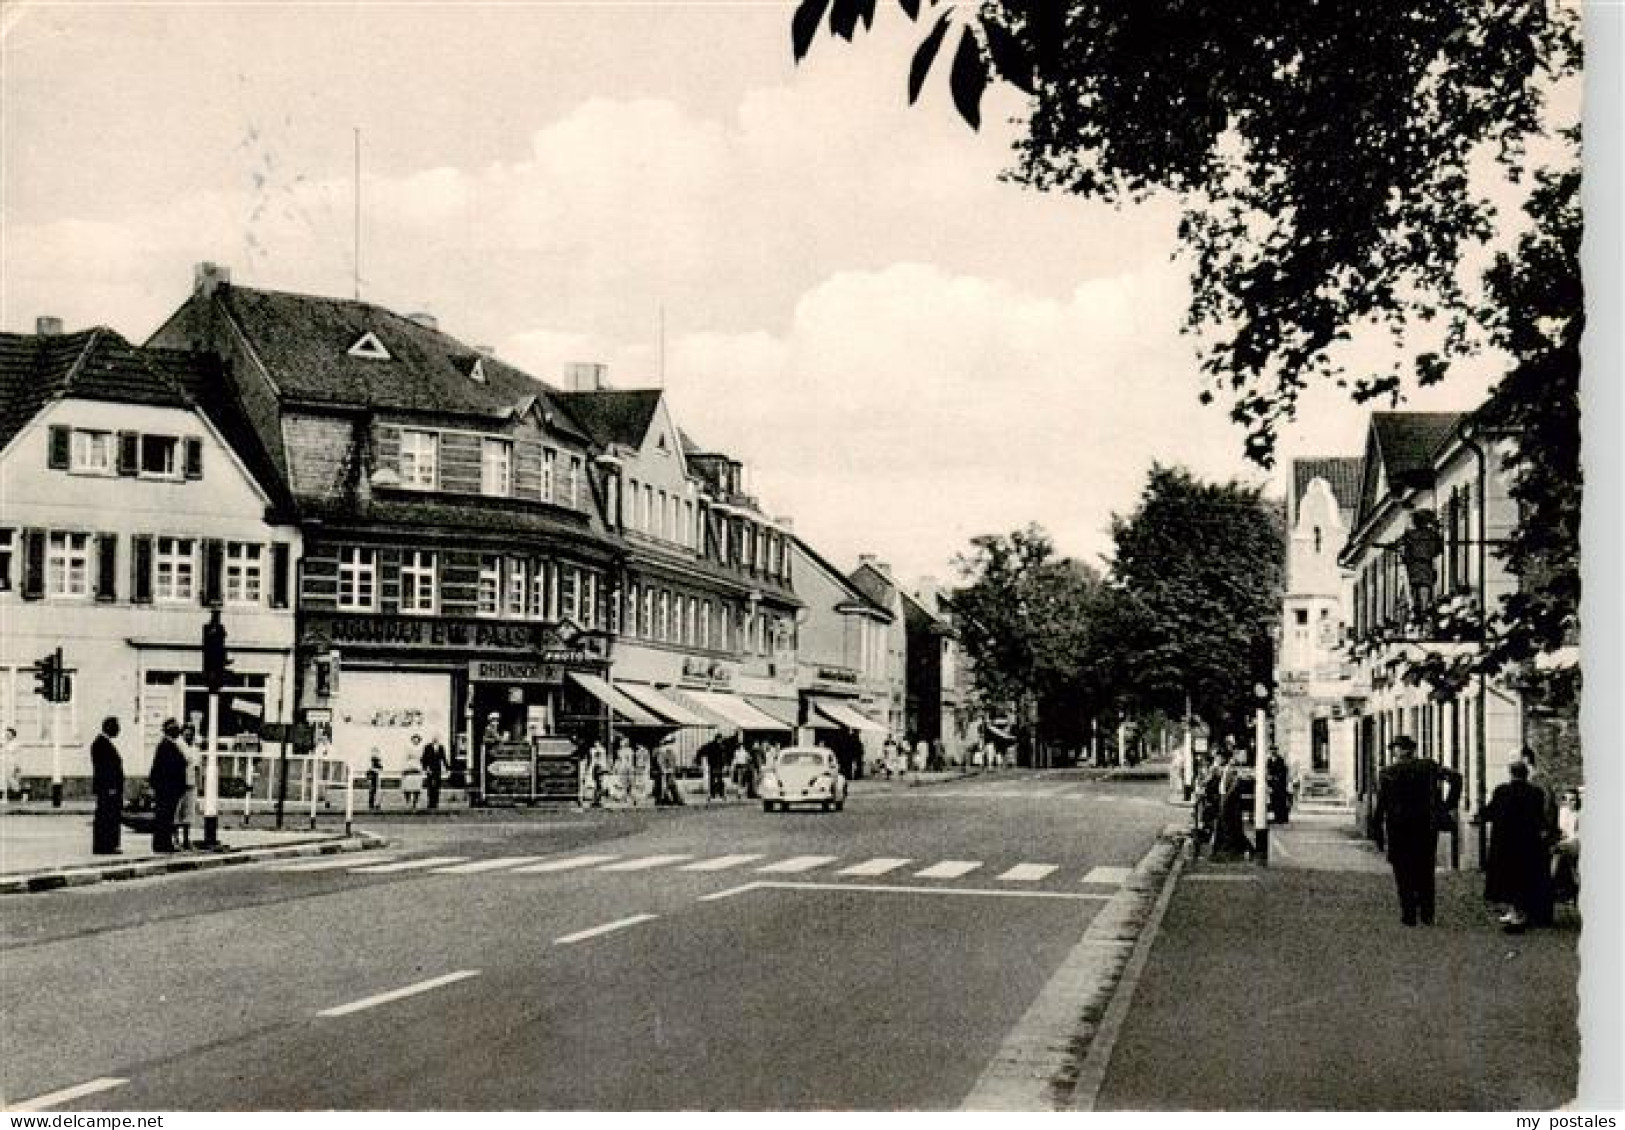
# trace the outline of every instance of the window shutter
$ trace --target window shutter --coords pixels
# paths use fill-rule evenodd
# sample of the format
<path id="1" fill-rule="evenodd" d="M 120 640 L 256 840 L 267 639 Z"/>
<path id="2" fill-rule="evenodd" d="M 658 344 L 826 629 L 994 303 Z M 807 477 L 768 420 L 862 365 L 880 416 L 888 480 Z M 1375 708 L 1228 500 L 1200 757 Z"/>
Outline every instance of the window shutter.
<path id="1" fill-rule="evenodd" d="M 97 573 L 96 600 L 103 602 L 111 602 L 116 600 L 116 567 L 118 535 L 114 533 L 97 534 Z"/>
<path id="2" fill-rule="evenodd" d="M 24 529 L 23 534 L 23 560 L 21 594 L 24 599 L 39 600 L 44 594 L 46 531 L 39 529 Z"/>
<path id="3" fill-rule="evenodd" d="M 223 557 L 223 542 L 219 539 L 205 539 L 203 543 L 202 582 L 200 589 L 201 603 L 209 607 L 219 607 L 222 601 Z"/>
<path id="4" fill-rule="evenodd" d="M 281 542 L 272 544 L 271 562 L 270 608 L 284 609 L 289 606 L 290 545 Z"/>
<path id="5" fill-rule="evenodd" d="M 53 469 L 68 469 L 70 465 L 70 447 L 71 431 L 67 426 L 51 425 L 48 434 L 48 468 Z"/>
<path id="6" fill-rule="evenodd" d="M 153 535 L 136 535 L 132 538 L 131 567 L 131 600 L 135 603 L 151 603 L 153 599 Z"/>
<path id="7" fill-rule="evenodd" d="M 139 433 L 122 431 L 118 433 L 118 474 L 122 476 L 136 476 L 139 470 Z"/>
<path id="8" fill-rule="evenodd" d="M 187 437 L 184 441 L 185 478 L 189 480 L 197 480 L 203 477 L 203 446 L 201 437 Z"/>

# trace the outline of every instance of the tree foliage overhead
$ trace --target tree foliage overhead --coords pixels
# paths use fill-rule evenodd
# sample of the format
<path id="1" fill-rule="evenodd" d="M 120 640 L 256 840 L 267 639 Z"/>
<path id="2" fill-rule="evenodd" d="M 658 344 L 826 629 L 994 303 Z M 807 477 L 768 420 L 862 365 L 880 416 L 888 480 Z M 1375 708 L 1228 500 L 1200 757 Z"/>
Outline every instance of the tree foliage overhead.
<path id="1" fill-rule="evenodd" d="M 1194 266 L 1188 324 L 1204 341 L 1205 399 L 1222 396 L 1246 434 L 1246 454 L 1264 466 L 1273 463 L 1277 433 L 1312 380 L 1333 379 L 1360 401 L 1398 392 L 1406 374 L 1399 361 L 1380 371 L 1345 375 L 1336 368 L 1335 347 L 1363 327 L 1385 328 L 1400 342 L 1415 323 L 1441 319 L 1443 344 L 1414 358 L 1414 377 L 1426 385 L 1443 377 L 1449 355 L 1472 347 L 1473 308 L 1458 279 L 1464 250 L 1493 233 L 1493 211 L 1471 183 L 1471 161 L 1487 145 L 1515 177 L 1525 140 L 1542 129 L 1543 90 L 1578 64 L 1577 11 L 1552 0 L 1189 0 L 897 0 L 900 11 L 926 29 L 908 71 L 908 97 L 917 98 L 936 59 L 950 49 L 949 85 L 959 112 L 979 126 L 983 91 L 997 81 L 1029 95 L 1030 110 L 1013 177 L 1033 187 L 1122 203 L 1169 191 L 1182 200 L 1181 241 Z M 792 20 L 793 50 L 802 58 L 823 27 L 847 40 L 872 25 L 877 0 L 801 0 Z"/>

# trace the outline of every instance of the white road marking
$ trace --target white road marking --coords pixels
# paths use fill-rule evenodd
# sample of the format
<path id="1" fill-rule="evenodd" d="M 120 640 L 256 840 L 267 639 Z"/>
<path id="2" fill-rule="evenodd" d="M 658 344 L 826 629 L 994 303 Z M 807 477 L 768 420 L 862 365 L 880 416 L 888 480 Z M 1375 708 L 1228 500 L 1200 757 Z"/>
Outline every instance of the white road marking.
<path id="1" fill-rule="evenodd" d="M 909 858 L 897 858 L 879 857 L 841 870 L 836 874 L 871 877 L 882 875 L 912 862 Z"/>
<path id="2" fill-rule="evenodd" d="M 492 858 L 435 869 L 435 874 L 475 874 L 520 866 L 538 861 L 546 857 L 530 855 L 526 856 Z"/>
<path id="3" fill-rule="evenodd" d="M 838 857 L 830 856 L 811 855 L 792 857 L 757 869 L 758 873 L 781 874 L 802 873 L 836 861 Z"/>
<path id="4" fill-rule="evenodd" d="M 1097 866 L 1089 871 L 1081 882 L 1120 885 L 1126 881 L 1132 873 L 1132 868 L 1124 866 Z"/>
<path id="5" fill-rule="evenodd" d="M 981 867 L 982 863 L 978 861 L 949 860 L 937 863 L 916 873 L 915 878 L 957 878 L 969 873 Z"/>
<path id="6" fill-rule="evenodd" d="M 1004 881 L 1027 882 L 1032 882 L 1040 880 L 1057 870 L 1056 865 L 1028 863 L 1021 863 L 998 875 L 997 879 Z"/>
<path id="7" fill-rule="evenodd" d="M 947 896 L 1042 898 L 1076 901 L 1107 901 L 1112 895 L 1063 891 L 1005 888 L 995 889 L 881 884 L 827 883 L 800 881 L 762 881 L 749 885 L 753 888 L 795 890 L 920 894 Z M 727 894 L 738 893 L 746 888 L 742 888 Z"/>
<path id="8" fill-rule="evenodd" d="M 758 882 L 750 882 L 742 885 L 700 897 L 697 901 L 715 901 L 757 889 L 765 884 Z"/>
<path id="9" fill-rule="evenodd" d="M 1249 882 L 1257 881 L 1257 876 L 1249 874 L 1202 873 L 1200 874 L 1189 874 L 1182 876 L 1182 881 L 1192 882 L 1203 881 L 1226 881 Z"/>
<path id="10" fill-rule="evenodd" d="M 461 862 L 469 858 L 465 856 L 438 856 L 370 866 L 354 867 L 351 872 L 357 874 L 385 874 L 426 869 Z"/>
<path id="11" fill-rule="evenodd" d="M 604 872 L 626 872 L 647 870 L 694 858 L 689 854 L 665 854 L 644 857 L 606 865 L 598 869 Z"/>
<path id="12" fill-rule="evenodd" d="M 640 914 L 576 933 L 556 938 L 553 943 L 559 945 L 572 944 L 658 918 L 656 914 Z"/>
<path id="13" fill-rule="evenodd" d="M 336 857 L 329 856 L 314 860 L 305 860 L 295 863 L 268 866 L 265 870 L 276 873 L 300 873 L 353 868 L 361 862 L 353 854 L 343 853 Z M 375 856 L 368 855 L 366 862 L 370 864 L 380 864 L 395 860 L 398 856 L 391 854 L 382 854 Z"/>
<path id="14" fill-rule="evenodd" d="M 121 1078 L 103 1077 L 8 1106 L 4 1109 L 13 1112 L 24 1112 L 41 1110 L 88 1095 L 106 1091 L 126 1084 L 129 1080 Z"/>
<path id="15" fill-rule="evenodd" d="M 346 1015 L 426 992 L 438 987 L 480 975 L 480 970 L 461 970 L 398 989 L 318 1012 L 319 1017 L 336 1017 Z"/>
<path id="16" fill-rule="evenodd" d="M 725 870 L 764 858 L 763 854 L 738 854 L 734 855 L 726 855 L 685 865 L 677 869 L 682 871 L 701 872 L 715 872 Z"/>
<path id="17" fill-rule="evenodd" d="M 515 869 L 513 873 L 520 874 L 549 873 L 567 871 L 596 865 L 618 859 L 619 856 L 611 854 L 599 854 L 597 855 L 583 855 L 553 859 L 544 862 Z"/>

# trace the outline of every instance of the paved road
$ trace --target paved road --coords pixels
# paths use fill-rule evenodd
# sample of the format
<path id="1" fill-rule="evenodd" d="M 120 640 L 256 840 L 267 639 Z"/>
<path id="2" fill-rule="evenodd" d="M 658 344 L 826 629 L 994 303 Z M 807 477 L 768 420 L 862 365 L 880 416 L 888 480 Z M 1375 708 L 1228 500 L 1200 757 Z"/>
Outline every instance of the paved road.
<path id="1" fill-rule="evenodd" d="M 862 781 L 844 813 L 769 814 L 744 806 L 616 813 L 525 813 L 391 826 L 392 848 L 361 858 L 275 863 L 9 900 L 0 930 L 4 1097 L 15 1103 L 95 1084 L 106 1089 L 50 1102 L 51 1109 L 955 1109 L 1103 904 L 1169 818 L 1162 782 L 1102 782 L 1078 773 L 1014 774 L 922 788 Z"/>

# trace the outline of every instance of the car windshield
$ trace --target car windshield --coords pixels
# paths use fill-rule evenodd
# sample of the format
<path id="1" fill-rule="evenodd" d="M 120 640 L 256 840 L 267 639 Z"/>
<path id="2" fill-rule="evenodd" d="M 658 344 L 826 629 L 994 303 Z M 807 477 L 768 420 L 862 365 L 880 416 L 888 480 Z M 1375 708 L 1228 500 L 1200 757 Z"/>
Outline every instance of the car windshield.
<path id="1" fill-rule="evenodd" d="M 810 752 L 788 752 L 780 755 L 776 764 L 783 767 L 816 767 L 824 764 L 824 758 L 822 754 Z"/>

